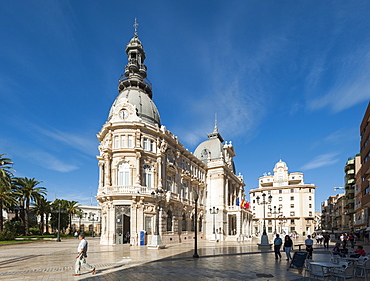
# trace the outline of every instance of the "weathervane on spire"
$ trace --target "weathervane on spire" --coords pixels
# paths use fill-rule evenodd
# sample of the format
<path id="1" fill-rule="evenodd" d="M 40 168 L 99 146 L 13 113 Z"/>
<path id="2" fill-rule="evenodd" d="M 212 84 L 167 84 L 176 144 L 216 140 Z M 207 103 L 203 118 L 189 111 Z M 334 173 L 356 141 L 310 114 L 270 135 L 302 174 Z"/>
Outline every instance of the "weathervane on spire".
<path id="1" fill-rule="evenodd" d="M 215 113 L 215 124 L 214 127 L 216 131 L 217 129 L 217 113 Z"/>
<path id="2" fill-rule="evenodd" d="M 137 37 L 138 37 L 138 25 L 137 20 L 135 17 L 133 28 L 134 26 L 134 36 Z"/>

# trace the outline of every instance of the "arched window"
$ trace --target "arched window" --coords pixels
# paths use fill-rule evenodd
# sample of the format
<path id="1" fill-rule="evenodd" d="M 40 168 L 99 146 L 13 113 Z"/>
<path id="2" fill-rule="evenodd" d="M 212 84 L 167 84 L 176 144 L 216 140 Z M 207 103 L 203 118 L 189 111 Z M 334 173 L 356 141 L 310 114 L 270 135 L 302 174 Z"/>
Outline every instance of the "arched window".
<path id="1" fill-rule="evenodd" d="M 187 230 L 186 223 L 186 217 L 185 213 L 183 213 L 182 220 L 182 231 L 186 231 Z"/>
<path id="2" fill-rule="evenodd" d="M 152 170 L 150 166 L 148 165 L 144 165 L 143 168 L 143 186 L 150 187 L 152 187 Z"/>
<path id="3" fill-rule="evenodd" d="M 169 210 L 167 213 L 167 231 L 172 231 L 172 221 L 173 215 L 172 217 L 172 212 Z"/>
<path id="4" fill-rule="evenodd" d="M 130 184 L 130 174 L 129 163 L 120 163 L 118 167 L 118 185 L 121 186 L 129 186 Z"/>

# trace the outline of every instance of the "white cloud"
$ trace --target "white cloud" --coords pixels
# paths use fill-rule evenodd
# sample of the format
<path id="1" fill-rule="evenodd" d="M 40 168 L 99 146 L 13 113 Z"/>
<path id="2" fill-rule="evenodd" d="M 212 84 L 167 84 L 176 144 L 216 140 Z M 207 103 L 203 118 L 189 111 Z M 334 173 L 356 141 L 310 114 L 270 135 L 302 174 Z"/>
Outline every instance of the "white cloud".
<path id="1" fill-rule="evenodd" d="M 323 85 L 324 82 L 323 75 L 328 75 L 328 71 L 332 71 L 335 75 L 332 84 L 323 96 L 319 96 L 311 99 L 308 103 L 309 107 L 314 110 L 330 107 L 333 112 L 339 112 L 364 101 L 370 100 L 370 59 L 369 46 L 365 46 L 364 48 L 360 48 L 347 56 L 342 58 L 340 62 L 333 65 L 338 69 L 330 69 L 323 70 L 321 58 L 320 57 L 319 62 L 314 63 L 313 69 L 315 69 L 310 75 L 308 88 L 309 87 L 315 90 L 319 79 Z"/>
<path id="2" fill-rule="evenodd" d="M 301 170 L 309 170 L 332 165 L 338 162 L 340 160 L 336 157 L 340 154 L 338 153 L 329 153 L 325 154 L 319 155 L 312 159 L 312 160 L 301 167 Z"/>
<path id="3" fill-rule="evenodd" d="M 82 152 L 88 155 L 95 155 L 97 152 L 97 142 L 94 137 L 89 138 L 83 137 L 79 135 L 69 133 L 54 129 L 46 130 L 48 129 L 41 128 L 36 126 L 37 130 L 44 135 L 49 137 L 62 143 L 77 150 Z"/>
<path id="4" fill-rule="evenodd" d="M 38 150 L 39 151 L 34 151 L 30 152 L 27 156 L 29 160 L 47 169 L 65 173 L 66 172 L 70 172 L 78 169 L 79 167 L 75 165 L 67 164 L 61 161 L 51 154 L 47 152 Z"/>

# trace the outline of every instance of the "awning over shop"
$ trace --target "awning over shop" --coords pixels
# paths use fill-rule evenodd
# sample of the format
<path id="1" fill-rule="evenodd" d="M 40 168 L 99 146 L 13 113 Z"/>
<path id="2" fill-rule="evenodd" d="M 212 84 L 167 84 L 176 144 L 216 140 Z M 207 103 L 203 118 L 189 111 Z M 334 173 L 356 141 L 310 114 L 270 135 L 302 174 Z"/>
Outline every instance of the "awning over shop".
<path id="1" fill-rule="evenodd" d="M 368 228 L 369 230 L 370 228 L 369 226 L 367 229 L 363 228 L 365 229 L 361 229 L 354 232 L 357 233 L 359 233 L 363 231 L 367 231 Z"/>

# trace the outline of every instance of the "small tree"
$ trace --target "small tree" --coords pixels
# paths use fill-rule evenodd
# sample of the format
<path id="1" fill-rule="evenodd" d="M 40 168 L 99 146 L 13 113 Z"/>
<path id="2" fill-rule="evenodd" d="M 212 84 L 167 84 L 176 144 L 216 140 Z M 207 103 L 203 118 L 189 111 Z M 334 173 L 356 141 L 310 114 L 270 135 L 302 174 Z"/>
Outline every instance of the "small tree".
<path id="1" fill-rule="evenodd" d="M 69 224 L 69 218 L 68 213 L 66 207 L 67 203 L 67 200 L 60 199 L 56 199 L 51 205 L 51 215 L 50 224 L 55 231 L 58 227 L 59 212 L 60 210 L 60 229 L 62 230 L 67 228 Z"/>
<path id="2" fill-rule="evenodd" d="M 50 213 L 50 209 L 51 201 L 47 201 L 47 200 L 44 196 L 40 196 L 40 197 L 36 199 L 34 210 L 36 216 L 40 216 L 40 220 L 39 229 L 42 236 L 45 230 L 45 217 L 46 215 L 46 220 L 49 220 L 47 219 Z M 46 226 L 47 228 L 47 223 Z"/>
<path id="3" fill-rule="evenodd" d="M 15 200 L 11 192 L 11 177 L 13 176 L 12 171 L 12 167 L 13 163 L 9 158 L 3 157 L 7 154 L 0 154 L 0 232 L 3 231 L 3 209 L 5 206 L 15 204 Z"/>
<path id="4" fill-rule="evenodd" d="M 25 177 L 23 178 L 15 178 L 14 181 L 14 185 L 16 186 L 21 198 L 24 200 L 25 204 L 25 234 L 29 236 L 29 230 L 30 208 L 30 203 L 32 202 L 36 202 L 37 199 L 41 196 L 46 195 L 46 188 L 44 187 L 35 187 L 41 183 L 40 181 L 37 181 L 33 178 L 29 178 Z"/>
<path id="5" fill-rule="evenodd" d="M 80 209 L 77 201 L 66 201 L 65 204 L 66 204 L 66 208 L 69 218 L 69 234 L 72 234 L 72 217 L 74 214 L 81 215 L 82 213 L 81 209 Z"/>

